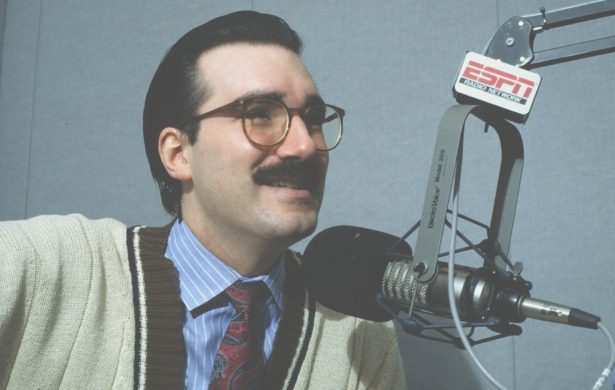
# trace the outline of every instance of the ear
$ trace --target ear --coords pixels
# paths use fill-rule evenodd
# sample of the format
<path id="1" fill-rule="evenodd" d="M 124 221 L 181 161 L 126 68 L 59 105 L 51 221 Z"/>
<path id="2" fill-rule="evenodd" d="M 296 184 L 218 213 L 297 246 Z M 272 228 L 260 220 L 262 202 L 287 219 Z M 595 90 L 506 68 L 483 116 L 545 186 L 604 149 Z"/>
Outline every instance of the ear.
<path id="1" fill-rule="evenodd" d="M 182 181 L 190 180 L 192 177 L 189 161 L 191 146 L 188 141 L 187 136 L 178 129 L 170 127 L 167 127 L 161 131 L 158 142 L 158 149 L 161 160 L 168 174 L 173 178 Z"/>

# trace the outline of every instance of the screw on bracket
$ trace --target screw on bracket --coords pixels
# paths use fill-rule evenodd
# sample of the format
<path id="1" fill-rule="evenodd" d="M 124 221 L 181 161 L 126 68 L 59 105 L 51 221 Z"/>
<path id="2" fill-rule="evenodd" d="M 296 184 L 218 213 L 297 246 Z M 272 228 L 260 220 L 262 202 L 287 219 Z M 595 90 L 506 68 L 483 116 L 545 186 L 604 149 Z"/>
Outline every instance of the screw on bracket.
<path id="1" fill-rule="evenodd" d="M 422 274 L 426 271 L 428 267 L 427 266 L 424 262 L 421 262 L 412 268 L 413 272 L 420 274 Z"/>
<path id="2" fill-rule="evenodd" d="M 545 7 L 540 7 L 540 9 L 539 10 L 543 18 L 543 24 L 545 27 L 547 23 L 546 16 L 546 11 Z"/>

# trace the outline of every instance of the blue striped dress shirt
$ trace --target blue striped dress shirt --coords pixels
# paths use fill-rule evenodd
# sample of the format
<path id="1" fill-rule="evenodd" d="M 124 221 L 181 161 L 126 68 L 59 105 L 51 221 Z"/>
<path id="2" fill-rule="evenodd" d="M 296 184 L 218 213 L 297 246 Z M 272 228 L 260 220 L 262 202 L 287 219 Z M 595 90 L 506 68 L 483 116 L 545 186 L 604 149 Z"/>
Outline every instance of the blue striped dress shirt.
<path id="1" fill-rule="evenodd" d="M 184 222 L 177 220 L 172 227 L 168 240 L 165 256 L 173 262 L 178 272 L 181 298 L 186 307 L 186 320 L 183 331 L 187 355 L 187 366 L 185 388 L 207 390 L 215 356 L 234 311 L 224 294 L 220 295 L 225 289 L 238 280 L 247 281 L 263 281 L 271 293 L 266 301 L 256 307 L 256 337 L 262 342 L 265 361 L 270 356 L 283 305 L 283 289 L 286 273 L 282 256 L 266 274 L 248 278 L 242 276 L 211 253 L 196 237 Z"/>

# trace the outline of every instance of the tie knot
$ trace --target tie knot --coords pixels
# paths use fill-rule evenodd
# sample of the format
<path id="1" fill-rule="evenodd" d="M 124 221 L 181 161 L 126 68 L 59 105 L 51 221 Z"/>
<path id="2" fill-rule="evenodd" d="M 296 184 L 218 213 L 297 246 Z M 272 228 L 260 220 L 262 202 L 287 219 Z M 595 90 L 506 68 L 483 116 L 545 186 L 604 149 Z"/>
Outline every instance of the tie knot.
<path id="1" fill-rule="evenodd" d="M 225 290 L 226 295 L 229 297 L 231 303 L 237 312 L 244 312 L 250 310 L 254 305 L 256 303 L 264 298 L 268 291 L 267 287 L 261 280 L 256 282 L 236 282 Z"/>

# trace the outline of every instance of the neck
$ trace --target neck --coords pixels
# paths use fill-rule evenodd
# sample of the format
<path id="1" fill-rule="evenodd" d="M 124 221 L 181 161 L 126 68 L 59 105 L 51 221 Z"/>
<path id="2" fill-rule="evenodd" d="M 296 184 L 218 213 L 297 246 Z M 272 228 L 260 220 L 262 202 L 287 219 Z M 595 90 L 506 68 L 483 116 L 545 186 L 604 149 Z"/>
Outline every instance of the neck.
<path id="1" fill-rule="evenodd" d="M 235 232 L 226 232 L 219 227 L 210 229 L 207 225 L 187 216 L 188 217 L 183 220 L 201 243 L 215 256 L 243 276 L 247 277 L 259 275 L 264 273 L 273 266 L 283 251 L 287 249 L 288 244 L 268 241 L 239 234 Z"/>

